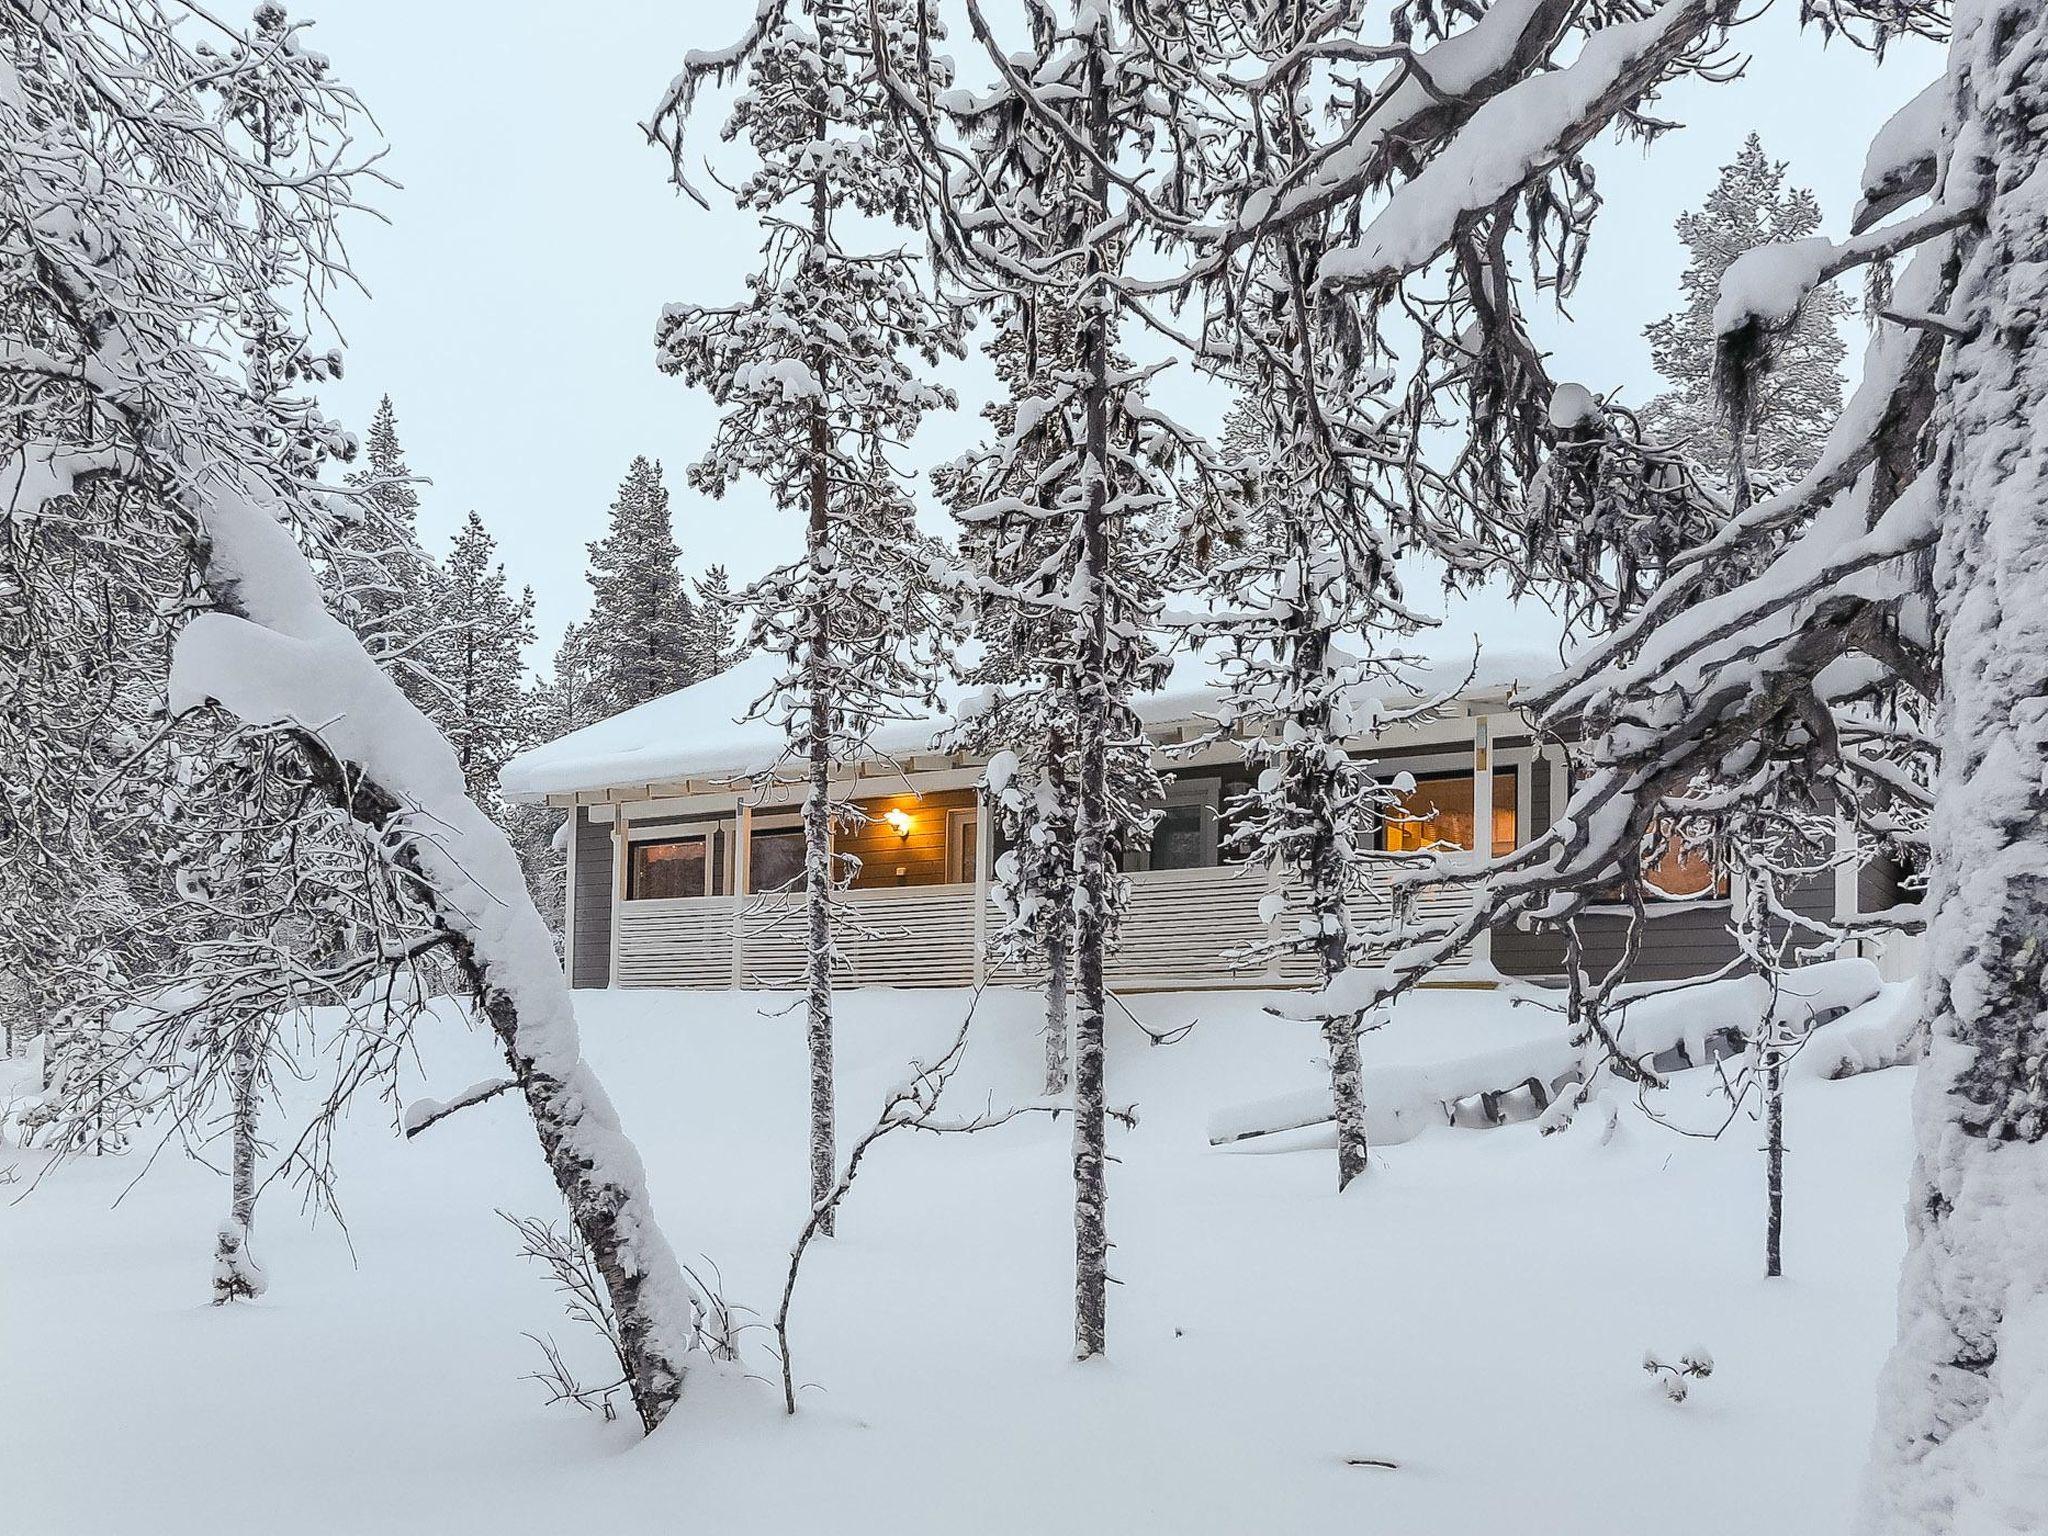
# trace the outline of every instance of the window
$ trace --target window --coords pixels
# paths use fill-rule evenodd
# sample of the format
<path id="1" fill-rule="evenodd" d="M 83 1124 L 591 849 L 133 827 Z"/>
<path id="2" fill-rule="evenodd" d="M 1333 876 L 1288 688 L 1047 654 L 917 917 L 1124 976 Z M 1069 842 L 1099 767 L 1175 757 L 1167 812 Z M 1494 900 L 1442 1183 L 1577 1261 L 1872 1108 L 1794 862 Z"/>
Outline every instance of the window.
<path id="1" fill-rule="evenodd" d="M 629 845 L 626 898 L 630 900 L 702 897 L 708 893 L 708 842 L 703 835 L 682 838 L 636 841 Z"/>
<path id="2" fill-rule="evenodd" d="M 754 830 L 751 836 L 748 887 L 750 893 L 765 893 L 794 888 L 803 880 L 805 864 L 805 842 L 801 827 Z"/>
<path id="3" fill-rule="evenodd" d="M 978 843 L 978 812 L 973 809 L 951 809 L 946 814 L 946 879 L 948 883 L 972 883 L 977 877 Z"/>
<path id="4" fill-rule="evenodd" d="M 1389 809 L 1383 829 L 1383 846 L 1389 851 L 1414 851 L 1445 847 L 1471 849 L 1474 845 L 1474 776 L 1465 773 L 1417 779 L 1414 790 L 1401 798 L 1398 809 Z M 1492 776 L 1491 854 L 1496 856 L 1512 851 L 1518 842 L 1517 812 L 1518 792 L 1516 769 L 1496 769 Z"/>
<path id="5" fill-rule="evenodd" d="M 1166 800 L 1153 827 L 1148 849 L 1132 851 L 1131 868 L 1157 871 L 1181 869 L 1213 868 L 1218 864 L 1220 779 L 1210 777 L 1175 779 L 1166 786 Z"/>
<path id="6" fill-rule="evenodd" d="M 1726 896 L 1726 881 L 1711 843 L 1687 834 L 1676 824 L 1664 820 L 1651 833 L 1657 845 L 1654 854 L 1646 854 L 1641 870 L 1647 899 L 1690 899 Z"/>

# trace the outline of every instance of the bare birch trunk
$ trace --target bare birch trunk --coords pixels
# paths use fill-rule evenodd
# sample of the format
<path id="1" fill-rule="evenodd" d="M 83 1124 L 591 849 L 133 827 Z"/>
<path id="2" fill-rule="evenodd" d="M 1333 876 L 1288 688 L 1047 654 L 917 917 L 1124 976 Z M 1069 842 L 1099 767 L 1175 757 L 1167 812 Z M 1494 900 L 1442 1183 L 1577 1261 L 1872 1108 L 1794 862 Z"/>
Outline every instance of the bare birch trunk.
<path id="1" fill-rule="evenodd" d="M 218 1233 L 212 1282 L 214 1304 L 260 1296 L 265 1288 L 261 1267 L 255 1262 L 250 1246 L 256 1190 L 258 1103 L 260 1059 L 253 1021 L 245 1021 L 234 1036 L 229 1070 L 231 1103 L 231 1210 Z"/>
<path id="2" fill-rule="evenodd" d="M 1075 1353 L 1083 1361 L 1105 1351 L 1107 1272 L 1105 1074 L 1105 961 L 1115 845 L 1109 787 L 1109 517 L 1109 296 L 1100 238 L 1089 239 L 1077 337 L 1085 392 L 1085 503 L 1081 576 L 1085 593 L 1076 699 L 1079 794 L 1076 833 L 1075 969 L 1078 993 L 1073 1022 L 1073 1162 L 1076 1242 Z M 1108 41 L 1099 31 L 1090 40 L 1086 76 L 1088 135 L 1096 155 L 1090 171 L 1091 205 L 1099 218 L 1107 211 L 1110 110 L 1104 55 Z"/>
<path id="3" fill-rule="evenodd" d="M 2048 1292 L 2048 788 L 2048 612 L 2041 599 L 2048 516 L 2048 184 L 2041 124 L 2048 119 L 2048 11 L 2035 0 L 1984 0 L 1958 9 L 1949 68 L 1951 154 L 1938 196 L 1983 207 L 1982 231 L 1961 238 L 1962 267 L 1946 320 L 1955 327 L 1937 402 L 1941 534 L 1932 582 L 1942 643 L 1942 698 L 1934 736 L 1943 746 L 1930 833 L 1929 920 L 1921 990 L 1931 1041 L 1915 1095 L 1917 1143 L 1899 1307 L 1900 1333 L 1880 1385 L 1878 1433 L 1863 1528 L 1887 1536 L 1931 1536 L 1939 1531 L 2048 1530 L 2048 1487 L 2041 1475 L 2043 1405 L 2048 1403 L 2048 1355 L 2041 1347 Z"/>

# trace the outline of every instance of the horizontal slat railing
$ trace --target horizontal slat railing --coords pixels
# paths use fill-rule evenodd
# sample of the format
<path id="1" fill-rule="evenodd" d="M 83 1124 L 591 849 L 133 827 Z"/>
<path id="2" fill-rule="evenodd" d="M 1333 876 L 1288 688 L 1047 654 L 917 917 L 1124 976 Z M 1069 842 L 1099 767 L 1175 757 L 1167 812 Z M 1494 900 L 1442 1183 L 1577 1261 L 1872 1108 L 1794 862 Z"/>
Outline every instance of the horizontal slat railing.
<path id="1" fill-rule="evenodd" d="M 1316 962 L 1307 954 L 1290 954 L 1275 962 L 1248 959 L 1244 950 L 1268 936 L 1259 912 L 1266 885 L 1260 872 L 1246 865 L 1136 873 L 1108 979 L 1115 988 L 1156 989 L 1169 986 L 1306 985 L 1316 978 Z M 970 985 L 974 975 L 974 886 L 957 884 L 845 892 L 835 936 L 843 960 L 836 979 L 843 985 L 930 987 Z M 622 987 L 728 987 L 734 975 L 735 899 L 720 897 L 621 903 L 616 982 Z M 808 934 L 799 895 L 745 897 L 738 905 L 739 975 L 744 986 L 787 990 L 803 983 Z M 1462 910 L 1468 896 L 1455 889 L 1424 892 L 1417 900 L 1419 916 L 1448 916 Z M 1036 963 L 991 955 L 990 979 L 1017 985 L 1038 979 Z M 1352 922 L 1361 929 L 1386 922 L 1385 896 L 1370 892 L 1352 904 Z M 1290 930 L 1301 918 L 1299 903 L 1290 902 L 1275 932 Z M 1453 977 L 1470 962 L 1463 952 L 1444 968 Z M 990 933 L 1000 925 L 991 913 Z"/>
<path id="2" fill-rule="evenodd" d="M 727 897 L 623 901 L 618 908 L 618 945 L 615 984 L 624 987 L 723 987 L 731 985 L 734 899 Z"/>
<path id="3" fill-rule="evenodd" d="M 1168 984 L 1254 984 L 1270 976 L 1265 961 L 1247 962 L 1241 951 L 1263 939 L 1266 931 L 1258 913 L 1265 886 L 1262 872 L 1250 866 L 1234 865 L 1202 869 L 1140 872 L 1131 875 L 1130 899 L 1123 917 L 1117 947 L 1108 964 L 1108 980 L 1113 987 L 1157 987 Z"/>

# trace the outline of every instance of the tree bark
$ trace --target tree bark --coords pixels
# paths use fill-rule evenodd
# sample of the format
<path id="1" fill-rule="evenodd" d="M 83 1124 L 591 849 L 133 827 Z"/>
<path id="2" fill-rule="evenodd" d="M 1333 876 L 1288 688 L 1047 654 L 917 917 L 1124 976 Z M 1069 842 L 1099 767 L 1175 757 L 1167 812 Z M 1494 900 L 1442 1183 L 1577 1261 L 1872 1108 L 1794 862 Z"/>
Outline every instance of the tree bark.
<path id="1" fill-rule="evenodd" d="M 256 1190 L 258 1099 L 260 1057 L 253 1018 L 238 1025 L 231 1047 L 229 1077 L 231 1104 L 231 1210 L 218 1233 L 212 1285 L 215 1304 L 259 1296 L 264 1288 L 260 1267 L 255 1263 L 250 1246 Z"/>
<path id="2" fill-rule="evenodd" d="M 1304 869 L 1317 930 L 1315 946 L 1326 991 L 1348 965 L 1349 919 L 1345 903 L 1347 880 L 1332 819 L 1334 786 L 1329 785 L 1327 767 L 1317 766 L 1321 787 L 1307 786 L 1296 811 L 1313 829 Z M 1339 1193 L 1368 1168 L 1369 1149 L 1360 1046 L 1362 1016 L 1354 1012 L 1327 1016 L 1321 1025 L 1329 1055 L 1333 1121 L 1336 1131 Z M 1328 663 L 1328 636 L 1305 606 L 1317 601 L 1306 530 L 1296 525 L 1301 596 L 1297 600 L 1296 618 L 1308 617 L 1296 641 L 1296 672 L 1300 678 L 1321 677 Z M 1327 738 L 1330 724 L 1330 704 L 1325 694 L 1302 722 L 1312 742 Z"/>
<path id="3" fill-rule="evenodd" d="M 1763 1064 L 1766 1129 L 1766 1178 L 1767 1208 L 1765 1258 L 1766 1278 L 1777 1278 L 1782 1276 L 1782 1243 L 1784 1200 L 1784 1153 L 1783 1050 L 1774 1021 L 1767 1024 Z"/>
<path id="4" fill-rule="evenodd" d="M 1076 338 L 1084 384 L 1084 473 L 1086 478 L 1080 579 L 1085 591 L 1075 689 L 1079 788 L 1076 831 L 1076 906 L 1074 936 L 1077 994 L 1073 1025 L 1073 1165 L 1076 1234 L 1075 1351 L 1077 1359 L 1090 1359 L 1105 1352 L 1108 1240 L 1106 1224 L 1105 1021 L 1105 957 L 1116 845 L 1109 788 L 1110 716 L 1109 678 L 1110 652 L 1109 314 L 1112 302 L 1100 236 L 1090 231 Z M 1107 17 L 1097 17 L 1085 69 L 1088 136 L 1096 157 L 1088 172 L 1092 211 L 1099 224 L 1108 209 L 1107 163 L 1112 132 L 1105 58 Z"/>
<path id="5" fill-rule="evenodd" d="M 810 484 L 807 533 L 809 628 L 806 662 L 808 705 L 808 788 L 804 812 L 806 848 L 805 885 L 807 939 L 806 1025 L 810 1110 L 809 1159 L 810 1208 L 820 1214 L 819 1234 L 833 1236 L 833 1212 L 828 1202 L 837 1181 L 832 1008 L 831 909 L 833 903 L 831 772 L 832 691 L 828 660 L 832 637 L 825 576 L 830 560 L 830 429 L 822 399 L 813 401 L 809 415 Z M 825 249 L 829 234 L 830 184 L 822 170 L 811 182 L 812 240 L 816 249 Z M 809 361 L 821 397 L 826 384 L 824 349 L 813 347 Z M 816 114 L 816 131 L 822 141 L 828 127 L 822 99 Z"/>
<path id="6" fill-rule="evenodd" d="M 1948 314 L 1963 334 L 1950 345 L 1937 408 L 1941 532 L 1932 584 L 1942 648 L 1942 695 L 1934 736 L 1943 746 L 1930 831 L 1929 920 L 1921 987 L 1931 1046 L 1916 1089 L 1916 1143 L 1896 1344 L 1881 1383 L 1879 1421 L 1863 1529 L 1888 1536 L 1969 1530 L 2048 1530 L 2048 1492 L 2040 1465 L 2048 1357 L 2040 1346 L 2048 1316 L 2048 1075 L 2048 614 L 2041 591 L 2048 524 L 2048 177 L 2040 124 L 2048 118 L 2048 13 L 2034 0 L 1979 0 L 1957 14 L 1948 77 L 1951 116 L 1941 197 L 1982 207 L 1981 231 L 1959 240 L 1962 270 Z"/>
<path id="7" fill-rule="evenodd" d="M 1044 1054 L 1045 1069 L 1044 1090 L 1047 1095 L 1063 1093 L 1068 1086 L 1070 1020 L 1069 1016 L 1070 912 L 1061 912 L 1057 925 L 1045 938 L 1045 956 L 1048 969 L 1045 993 Z"/>

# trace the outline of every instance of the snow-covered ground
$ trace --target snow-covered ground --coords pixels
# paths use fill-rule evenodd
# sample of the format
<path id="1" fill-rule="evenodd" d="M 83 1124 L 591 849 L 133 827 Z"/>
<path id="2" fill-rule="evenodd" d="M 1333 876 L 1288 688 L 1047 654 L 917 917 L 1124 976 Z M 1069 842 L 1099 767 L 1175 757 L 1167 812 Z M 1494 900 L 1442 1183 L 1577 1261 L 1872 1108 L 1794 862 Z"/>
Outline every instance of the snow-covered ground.
<path id="1" fill-rule="evenodd" d="M 1330 1152 L 1211 1149 L 1212 1115 L 1317 1082 L 1314 1030 L 1264 1014 L 1255 995 L 1135 998 L 1155 1028 L 1200 1018 L 1184 1043 L 1158 1049 L 1127 1023 L 1113 1033 L 1112 1100 L 1139 1106 L 1139 1129 L 1113 1133 L 1111 1357 L 1084 1368 L 1069 1361 L 1070 1220 L 1065 1125 L 1029 1118 L 971 1138 L 899 1134 L 879 1144 L 841 1216 L 841 1235 L 808 1258 L 792 1325 L 803 1411 L 790 1422 L 767 1383 L 701 1372 L 657 1438 L 542 1402 L 526 1332 L 553 1334 L 594 1376 L 602 1367 L 494 1210 L 550 1216 L 559 1211 L 518 1102 L 501 1096 L 401 1142 L 389 1106 L 362 1106 L 340 1147 L 347 1232 L 301 1221 L 288 1191 L 267 1196 L 256 1237 L 273 1285 L 263 1302 L 218 1311 L 205 1303 L 222 1180 L 169 1151 L 141 1183 L 142 1155 L 74 1162 L 0 1210 L 0 1529 L 51 1536 L 251 1530 L 287 1533 L 761 1532 L 1445 1533 L 1503 1530 L 1595 1536 L 1845 1529 L 1870 1423 L 1873 1378 L 1890 1338 L 1908 1153 L 1907 1070 L 1792 1085 L 1786 1279 L 1761 1280 L 1762 1163 L 1746 1120 L 1717 1142 L 1686 1138 L 1626 1111 L 1613 1138 L 1437 1128 L 1384 1151 L 1369 1179 L 1339 1198 Z M 752 995 L 585 993 L 578 998 L 590 1054 L 648 1160 L 658 1209 L 680 1254 L 715 1265 L 729 1297 L 771 1316 L 806 1187 L 801 1020 Z M 958 1025 L 963 995 L 873 992 L 841 999 L 841 1146 L 866 1125 L 912 1054 L 936 1054 Z M 1367 1047 L 1368 1060 L 1428 1065 L 1546 1034 L 1555 1021 L 1479 992 L 1416 997 Z M 951 1103 L 962 1112 L 1030 1096 L 1038 1073 L 1032 997 L 989 993 Z M 417 1095 L 451 1096 L 493 1071 L 487 1039 L 452 1020 L 423 1040 Z M 1682 1406 L 1665 1401 L 1640 1365 L 1698 1345 L 1717 1367 Z M 1697 1071 L 1657 1101 L 1665 1116 L 1702 1128 L 1722 1118 Z M 0 1150 L 21 1178 L 0 1197 L 18 1196 L 41 1162 Z M 774 1374 L 764 1331 L 748 1344 L 754 1371 Z"/>

